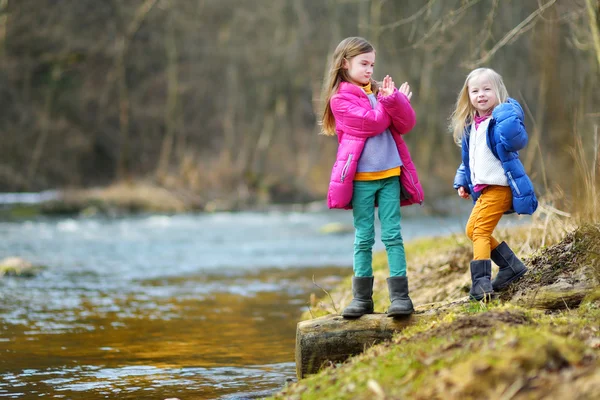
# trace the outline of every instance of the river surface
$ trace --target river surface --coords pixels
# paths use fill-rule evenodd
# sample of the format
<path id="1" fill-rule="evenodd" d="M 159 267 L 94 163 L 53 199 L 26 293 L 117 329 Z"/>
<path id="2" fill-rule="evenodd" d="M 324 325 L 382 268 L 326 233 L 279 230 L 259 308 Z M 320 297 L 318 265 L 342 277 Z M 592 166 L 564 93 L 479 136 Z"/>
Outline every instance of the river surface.
<path id="1" fill-rule="evenodd" d="M 0 278 L 0 398 L 15 399 L 109 399 L 243 399 L 264 397 L 283 387 L 288 379 L 295 379 L 294 350 L 295 328 L 312 292 L 323 295 L 312 281 L 329 290 L 351 273 L 353 233 L 323 234 L 321 228 L 331 222 L 351 227 L 351 211 L 283 212 L 147 215 L 113 218 L 44 218 L 0 222 L 0 257 L 17 256 L 48 266 L 36 278 Z M 466 217 L 437 218 L 422 216 L 418 210 L 403 220 L 403 234 L 406 241 L 420 236 L 442 235 L 463 230 Z M 375 249 L 384 248 L 378 239 Z"/>

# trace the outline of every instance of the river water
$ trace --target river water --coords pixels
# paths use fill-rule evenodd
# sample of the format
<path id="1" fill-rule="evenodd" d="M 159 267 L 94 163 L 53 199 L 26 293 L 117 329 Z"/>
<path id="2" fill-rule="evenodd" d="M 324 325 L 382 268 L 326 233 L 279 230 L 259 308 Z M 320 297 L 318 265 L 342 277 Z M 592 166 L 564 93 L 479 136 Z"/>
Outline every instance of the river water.
<path id="1" fill-rule="evenodd" d="M 295 327 L 302 312 L 306 310 L 310 293 L 323 294 L 313 285 L 313 277 L 320 286 L 330 290 L 351 273 L 353 236 L 351 232 L 332 234 L 322 233 L 322 226 L 333 223 L 351 227 L 351 213 L 346 211 L 302 212 L 280 211 L 173 215 L 146 215 L 115 218 L 44 218 L 0 222 L 0 257 L 17 256 L 48 266 L 36 278 L 0 278 L 0 398 L 118 399 L 237 399 L 260 398 L 280 389 L 288 379 L 295 379 L 294 352 Z M 466 217 L 432 218 L 417 211 L 403 219 L 404 239 L 463 231 Z M 378 239 L 376 249 L 384 248 Z"/>

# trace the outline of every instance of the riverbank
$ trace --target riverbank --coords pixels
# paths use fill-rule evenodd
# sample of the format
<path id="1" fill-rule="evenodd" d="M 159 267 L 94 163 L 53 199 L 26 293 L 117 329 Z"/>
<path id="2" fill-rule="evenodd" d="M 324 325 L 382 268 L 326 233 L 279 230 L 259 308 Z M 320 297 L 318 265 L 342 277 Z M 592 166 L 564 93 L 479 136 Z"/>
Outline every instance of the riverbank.
<path id="1" fill-rule="evenodd" d="M 87 216 L 94 215 L 120 216 L 138 213 L 158 213 L 173 214 L 191 212 L 208 212 L 274 209 L 292 211 L 320 211 L 327 207 L 323 201 L 305 198 L 300 203 L 291 201 L 274 204 L 269 199 L 231 194 L 227 196 L 203 195 L 188 190 L 167 188 L 148 182 L 124 182 L 102 187 L 83 189 L 56 190 L 37 193 L 8 193 L 0 194 L 0 217 L 9 218 L 17 218 L 38 216 L 81 215 Z"/>
<path id="2" fill-rule="evenodd" d="M 378 345 L 344 363 L 327 367 L 320 372 L 288 387 L 273 398 L 280 399 L 385 399 L 408 398 L 414 399 L 451 398 L 540 398 L 591 399 L 600 389 L 600 292 L 600 224 L 573 227 L 564 222 L 535 220 L 531 226 L 499 231 L 499 238 L 511 244 L 530 268 L 529 274 L 497 299 L 489 304 L 471 302 L 466 299 L 470 284 L 467 267 L 471 256 L 471 246 L 462 235 L 418 240 L 407 244 L 411 293 L 418 314 L 422 315 L 415 324 L 396 335 L 392 341 Z M 307 319 L 339 312 L 352 298 L 349 279 L 320 299 L 313 295 L 310 310 L 303 316 Z M 389 303 L 385 280 L 387 267 L 385 255 L 380 253 L 374 257 L 375 278 L 374 297 L 376 312 L 384 312 Z"/>
<path id="3" fill-rule="evenodd" d="M 220 196 L 214 193 L 208 194 L 200 194 L 188 190 L 163 187 L 150 182 L 137 181 L 117 183 L 108 186 L 95 188 L 54 190 L 32 193 L 0 193 L 0 219 L 19 219 L 40 216 L 103 216 L 116 217 L 134 214 L 149 214 L 153 213 L 168 214 L 228 212 L 243 211 L 314 212 L 327 211 L 325 198 L 314 198 L 303 195 L 273 198 L 273 196 L 253 195 L 242 195 L 238 192 Z M 467 213 L 471 202 L 461 201 L 454 196 L 442 198 L 428 198 L 423 207 L 414 207 L 403 210 L 403 215 L 423 215 L 446 216 Z"/>

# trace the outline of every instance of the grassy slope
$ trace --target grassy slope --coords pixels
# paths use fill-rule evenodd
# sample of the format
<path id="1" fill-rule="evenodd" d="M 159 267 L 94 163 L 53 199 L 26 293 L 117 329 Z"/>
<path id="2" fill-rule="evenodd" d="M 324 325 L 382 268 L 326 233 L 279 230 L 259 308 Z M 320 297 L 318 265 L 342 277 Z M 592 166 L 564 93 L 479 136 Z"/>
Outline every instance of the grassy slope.
<path id="1" fill-rule="evenodd" d="M 433 316 L 398 334 L 392 342 L 379 345 L 345 363 L 322 371 L 286 388 L 275 398 L 296 399 L 338 399 L 409 398 L 413 399 L 452 398 L 533 398 L 592 399 L 600 390 L 600 289 L 600 224 L 580 228 L 562 238 L 536 234 L 532 227 L 509 232 L 501 232 L 500 236 L 521 249 L 541 248 L 536 253 L 524 258 L 532 271 L 500 299 L 488 304 L 470 302 L 464 299 L 469 285 L 467 266 L 471 256 L 470 247 L 460 236 L 420 240 L 407 245 L 411 291 L 418 312 Z M 552 303 L 553 310 L 531 308 L 531 295 L 552 287 L 580 290 L 585 286 L 585 300 L 573 304 Z M 313 315 L 335 312 L 332 299 L 338 310 L 350 300 L 350 280 L 310 308 Z M 388 304 L 385 284 L 386 256 L 379 253 L 375 258 L 376 282 L 375 294 L 376 311 L 384 312 Z"/>

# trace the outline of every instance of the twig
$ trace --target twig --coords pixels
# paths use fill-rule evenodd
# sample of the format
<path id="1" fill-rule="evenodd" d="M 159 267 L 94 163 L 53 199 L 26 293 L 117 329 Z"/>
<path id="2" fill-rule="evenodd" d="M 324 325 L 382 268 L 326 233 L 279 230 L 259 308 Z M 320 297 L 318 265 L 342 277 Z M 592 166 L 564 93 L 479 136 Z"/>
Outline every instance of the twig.
<path id="1" fill-rule="evenodd" d="M 492 27 L 494 20 L 494 15 L 497 8 L 499 0 L 493 0 L 492 6 L 490 11 L 485 21 L 484 26 L 479 35 L 482 37 L 476 49 L 473 53 L 473 58 L 477 53 L 481 54 L 481 49 L 485 46 L 487 42 L 492 36 Z"/>
<path id="2" fill-rule="evenodd" d="M 418 17 L 424 13 L 427 9 L 431 7 L 431 6 L 434 1 L 430 1 L 426 4 L 422 7 L 422 8 L 412 15 L 408 17 L 386 25 L 382 25 L 380 28 L 381 31 L 389 29 L 393 29 L 405 24 L 415 21 Z"/>
<path id="3" fill-rule="evenodd" d="M 569 218 L 571 217 L 571 214 L 567 212 L 562 211 L 548 204 L 544 204 L 539 208 L 548 214 L 549 213 L 557 214 L 558 215 Z"/>
<path id="4" fill-rule="evenodd" d="M 459 22 L 462 17 L 462 15 L 466 10 L 481 1 L 479 0 L 472 0 L 465 4 L 458 9 L 447 12 L 445 16 L 438 20 L 430 27 L 428 31 L 423 34 L 415 43 L 409 46 L 404 48 L 400 48 L 399 51 L 402 51 L 410 49 L 416 49 L 420 47 L 431 37 L 438 33 L 438 27 L 440 32 L 445 32 L 446 29 L 455 25 Z"/>
<path id="5" fill-rule="evenodd" d="M 508 387 L 506 391 L 505 391 L 500 399 L 503 400 L 509 400 L 514 398 L 524 386 L 525 382 L 523 378 L 519 377 L 510 387 Z"/>
<path id="6" fill-rule="evenodd" d="M 593 215 L 598 215 L 597 210 L 598 200 L 596 188 L 596 166 L 599 165 L 598 159 L 598 155 L 600 152 L 600 148 L 598 144 L 598 125 L 595 125 L 594 140 L 594 161 L 592 167 L 591 183 L 592 189 L 592 196 L 597 200 L 592 200 L 594 209 Z"/>
<path id="7" fill-rule="evenodd" d="M 333 307 L 336 313 L 339 313 L 334 301 L 332 297 L 328 291 L 327 291 L 316 283 L 315 281 L 314 274 L 312 277 L 313 284 L 316 286 L 328 295 L 331 301 Z"/>
<path id="8" fill-rule="evenodd" d="M 378 382 L 373 379 L 369 379 L 367 383 L 368 388 L 375 394 L 377 399 L 385 399 L 386 395 L 383 389 Z"/>
<path id="9" fill-rule="evenodd" d="M 479 59 L 469 63 L 469 67 L 473 68 L 486 62 L 500 49 L 513 40 L 533 27 L 528 25 L 531 23 L 548 8 L 552 6 L 557 0 L 551 0 L 539 8 L 504 36 L 486 55 Z"/>
<path id="10" fill-rule="evenodd" d="M 544 247 L 545 245 L 546 240 L 547 236 L 547 231 L 551 215 L 552 214 L 548 213 L 547 212 L 546 217 L 544 224 L 543 232 L 542 236 L 541 247 Z"/>

